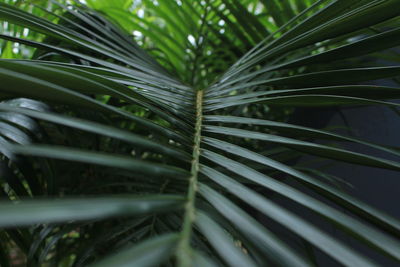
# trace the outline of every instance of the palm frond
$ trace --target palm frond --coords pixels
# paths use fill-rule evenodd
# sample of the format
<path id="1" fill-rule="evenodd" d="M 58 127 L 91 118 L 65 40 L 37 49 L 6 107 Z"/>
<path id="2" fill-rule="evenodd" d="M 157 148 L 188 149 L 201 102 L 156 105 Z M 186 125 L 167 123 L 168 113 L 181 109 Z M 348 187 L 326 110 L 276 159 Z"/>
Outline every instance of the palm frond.
<path id="1" fill-rule="evenodd" d="M 11 251 L 17 249 L 28 265 L 101 266 L 220 266 L 309 266 L 318 265 L 317 252 L 345 266 L 376 266 L 369 254 L 335 236 L 300 211 L 307 210 L 325 225 L 333 226 L 359 244 L 395 263 L 400 262 L 400 221 L 359 200 L 326 179 L 330 175 L 320 170 L 303 168 L 293 163 L 293 158 L 303 155 L 372 167 L 399 171 L 398 149 L 328 131 L 296 125 L 285 120 L 295 107 L 378 105 L 399 108 L 400 88 L 374 85 L 371 81 L 400 76 L 398 65 L 382 66 L 370 60 L 372 54 L 399 46 L 399 13 L 397 0 L 300 1 L 206 0 L 119 1 L 120 7 L 111 6 L 105 2 L 87 0 L 87 5 L 50 0 L 51 6 L 22 6 L 0 3 L 0 16 L 3 21 L 36 33 L 22 35 L 3 30 L 0 35 L 3 40 L 32 48 L 30 60 L 19 56 L 0 60 L 0 164 L 2 201 L 0 205 L 0 265 L 12 266 Z M 347 142 L 374 149 L 392 158 L 363 153 L 341 146 Z M 6 46 L 3 56 L 11 53 Z M 262 223 L 266 217 L 273 223 Z M 282 204 L 282 199 L 292 205 Z"/>

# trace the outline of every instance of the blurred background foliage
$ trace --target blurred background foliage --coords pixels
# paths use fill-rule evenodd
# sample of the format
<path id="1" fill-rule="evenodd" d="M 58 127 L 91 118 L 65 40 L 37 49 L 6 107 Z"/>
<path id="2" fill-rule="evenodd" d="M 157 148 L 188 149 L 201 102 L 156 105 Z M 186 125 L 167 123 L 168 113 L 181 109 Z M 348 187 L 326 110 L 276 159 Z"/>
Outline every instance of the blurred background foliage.
<path id="1" fill-rule="evenodd" d="M 211 84 L 242 56 L 262 40 L 266 43 L 271 43 L 319 9 L 324 7 L 329 1 L 297 0 L 280 1 L 276 0 L 244 0 L 240 1 L 222 0 L 211 1 L 206 0 L 181 1 L 177 0 L 37 0 L 0 0 L 0 2 L 10 3 L 39 16 L 57 23 L 61 19 L 53 14 L 62 15 L 64 11 L 60 4 L 78 5 L 85 10 L 84 4 L 100 13 L 118 25 L 141 47 L 151 54 L 167 70 L 182 81 L 197 88 L 203 88 Z M 396 17 L 388 21 L 345 35 L 293 51 L 279 58 L 275 59 L 275 63 L 310 54 L 317 54 L 395 27 L 400 24 L 400 19 Z M 385 64 L 375 59 L 380 58 L 395 64 L 400 62 L 399 56 L 390 49 L 366 56 L 336 61 L 329 64 L 317 64 L 290 70 L 287 75 L 316 71 L 348 68 L 353 64 L 359 66 L 380 66 Z M 18 43 L 0 40 L 1 58 L 25 59 L 30 58 L 46 59 L 48 55 L 34 54 L 35 49 Z M 45 37 L 39 33 L 4 21 L 0 25 L 0 31 L 5 34 L 40 41 Z M 284 111 L 277 109 L 275 114 L 284 118 L 291 112 L 288 108 Z M 276 89 L 280 87 L 266 86 L 262 88 Z M 243 106 L 238 114 L 249 107 Z M 269 108 L 264 105 L 261 109 L 265 111 Z M 312 11 L 307 9 L 315 3 Z M 294 20 L 295 14 L 302 14 Z M 276 74 L 270 73 L 272 79 Z M 258 90 L 252 88 L 248 91 Z"/>
<path id="2" fill-rule="evenodd" d="M 142 47 L 154 55 L 163 66 L 189 84 L 194 84 L 199 87 L 204 87 L 209 84 L 255 45 L 285 24 L 293 17 L 311 5 L 313 0 L 268 1 L 248 0 L 239 2 L 227 0 L 210 1 L 206 0 L 197 1 L 163 0 L 83 0 L 79 1 L 63 0 L 58 1 L 42 0 L 33 1 L 21 0 L 1 0 L 1 2 L 12 4 L 56 23 L 59 19 L 45 10 L 61 15 L 64 10 L 56 3 L 79 5 L 83 3 L 101 13 L 119 25 Z M 1 39 L 1 58 L 30 58 L 33 53 L 33 49 L 17 43 L 6 42 Z M 26 28 L 1 22 L 0 29 L 3 33 L 26 37 L 32 40 L 40 41 L 43 36 Z M 278 38 L 283 32 L 279 32 L 272 37 Z M 292 27 L 286 27 L 286 31 Z"/>

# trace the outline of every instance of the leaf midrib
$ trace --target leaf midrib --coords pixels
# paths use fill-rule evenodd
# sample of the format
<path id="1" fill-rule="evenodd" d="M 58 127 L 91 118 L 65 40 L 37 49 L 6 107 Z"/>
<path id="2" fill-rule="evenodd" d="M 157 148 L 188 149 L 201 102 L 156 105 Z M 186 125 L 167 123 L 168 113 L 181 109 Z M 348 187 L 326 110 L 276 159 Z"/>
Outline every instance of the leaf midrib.
<path id="1" fill-rule="evenodd" d="M 177 254 L 176 255 L 179 267 L 186 267 L 191 266 L 192 258 L 192 250 L 190 246 L 190 240 L 192 232 L 192 226 L 195 219 L 195 201 L 198 184 L 199 161 L 200 151 L 201 136 L 201 132 L 203 117 L 203 90 L 197 90 L 196 99 L 196 117 L 195 130 L 191 169 L 191 175 L 189 179 L 188 191 L 187 196 L 187 201 L 185 206 L 185 210 L 182 229 L 179 243 L 178 244 Z"/>

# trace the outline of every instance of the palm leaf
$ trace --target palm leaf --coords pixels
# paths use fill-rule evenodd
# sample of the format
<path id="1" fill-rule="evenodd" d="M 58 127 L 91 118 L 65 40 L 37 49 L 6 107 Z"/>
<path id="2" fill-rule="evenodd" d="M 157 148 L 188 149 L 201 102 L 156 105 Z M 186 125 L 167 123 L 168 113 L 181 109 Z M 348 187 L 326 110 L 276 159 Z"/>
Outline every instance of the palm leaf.
<path id="1" fill-rule="evenodd" d="M 36 49 L 30 59 L 15 55 L 5 48 L 0 63 L 0 164 L 2 201 L 0 205 L 1 246 L 0 263 L 5 266 L 13 265 L 10 251 L 18 249 L 28 265 L 103 266 L 173 266 L 264 266 L 268 264 L 280 266 L 307 266 L 319 264 L 315 251 L 345 266 L 376 266 L 368 254 L 333 235 L 297 209 L 312 213 L 325 225 L 332 225 L 358 243 L 396 263 L 400 262 L 400 221 L 358 200 L 331 182 L 321 179 L 330 175 L 314 168 L 307 172 L 291 160 L 299 155 L 312 155 L 321 160 L 328 158 L 336 161 L 399 171 L 399 159 L 358 152 L 340 146 L 347 141 L 398 157 L 398 149 L 323 130 L 299 126 L 285 121 L 294 106 L 380 105 L 397 108 L 400 88 L 372 85 L 373 80 L 394 78 L 400 75 L 399 66 L 381 66 L 369 61 L 371 54 L 399 46 L 399 13 L 396 0 L 352 1 L 258 1 L 246 0 L 123 1 L 116 7 L 101 1 L 90 0 L 87 4 L 50 1 L 51 6 L 9 5 L 7 0 L 0 3 L 0 17 L 4 23 L 28 29 L 28 34 L 2 30 L 0 38 Z M 287 207 L 279 202 L 283 199 L 293 204 Z M 329 143 L 314 143 L 314 139 L 323 139 Z M 135 41 L 126 32 L 137 34 Z M 264 216 L 273 223 L 263 223 Z"/>

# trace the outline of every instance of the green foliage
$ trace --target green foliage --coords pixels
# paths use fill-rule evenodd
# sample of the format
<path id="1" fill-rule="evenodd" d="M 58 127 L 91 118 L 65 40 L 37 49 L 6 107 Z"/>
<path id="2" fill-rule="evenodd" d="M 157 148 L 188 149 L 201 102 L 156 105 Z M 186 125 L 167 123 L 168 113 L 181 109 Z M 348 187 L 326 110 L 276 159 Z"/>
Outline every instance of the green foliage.
<path id="1" fill-rule="evenodd" d="M 400 221 L 356 199 L 341 188 L 341 180 L 318 170 L 297 166 L 294 162 L 300 155 L 310 155 L 316 158 L 399 171 L 400 162 L 343 148 L 341 144 L 351 142 L 393 156 L 400 156 L 398 149 L 319 129 L 314 129 L 286 123 L 294 107 L 309 107 L 355 105 L 382 105 L 397 109 L 399 104 L 389 100 L 400 98 L 400 88 L 371 85 L 370 80 L 399 77 L 398 56 L 390 49 L 400 45 L 398 0 L 284 0 L 176 0 L 106 1 L 86 0 L 85 2 L 51 1 L 0 1 L 1 34 L 0 87 L 0 228 L 0 266 L 16 266 L 15 254 L 29 266 L 266 266 L 312 266 L 318 263 L 314 253 L 318 251 L 340 264 L 348 266 L 375 266 L 368 255 L 327 232 L 299 210 L 306 210 L 319 217 L 322 223 L 344 233 L 354 241 L 396 263 L 400 262 Z M 380 66 L 375 62 L 377 57 L 392 60 L 394 66 Z M 282 199 L 293 203 L 289 208 L 282 204 Z M 264 216 L 273 223 L 262 223 Z"/>

